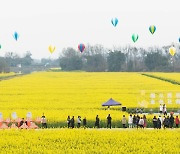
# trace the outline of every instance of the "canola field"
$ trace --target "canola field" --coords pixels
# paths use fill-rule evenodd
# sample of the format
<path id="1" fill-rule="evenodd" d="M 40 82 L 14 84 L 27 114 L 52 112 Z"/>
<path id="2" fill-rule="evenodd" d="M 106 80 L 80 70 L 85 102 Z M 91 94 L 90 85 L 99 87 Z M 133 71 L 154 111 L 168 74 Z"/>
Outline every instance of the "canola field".
<path id="1" fill-rule="evenodd" d="M 95 118 L 98 113 L 101 121 L 101 127 L 105 126 L 107 115 L 110 113 L 112 117 L 112 127 L 120 127 L 122 115 L 128 113 L 121 112 L 119 107 L 115 107 L 110 110 L 106 110 L 100 105 L 104 102 L 111 98 L 122 103 L 122 106 L 129 108 L 143 107 L 148 108 L 158 108 L 159 104 L 158 100 L 153 104 L 150 103 L 150 95 L 152 92 L 158 94 L 163 92 L 165 96 L 169 92 L 173 92 L 172 98 L 173 102 L 171 104 L 167 104 L 167 108 L 179 108 L 179 104 L 175 103 L 175 92 L 180 91 L 180 86 L 159 80 L 143 76 L 139 73 L 97 73 L 75 72 L 40 72 L 22 76 L 21 76 L 8 80 L 0 81 L 0 111 L 3 115 L 3 119 L 10 117 L 12 112 L 16 112 L 19 118 L 26 117 L 27 112 L 31 112 L 34 119 L 37 117 L 41 117 L 43 113 L 45 114 L 50 127 L 66 126 L 66 120 L 68 115 L 77 117 L 79 114 L 82 118 L 87 117 L 87 125 L 92 127 L 94 124 Z M 152 122 L 152 116 L 148 116 L 148 120 Z"/>
<path id="2" fill-rule="evenodd" d="M 158 130 L 149 130 L 145 129 L 143 130 L 139 129 L 139 130 L 134 129 L 128 130 L 124 130 L 90 129 L 54 129 L 48 129 L 46 130 L 4 130 L 0 131 L 1 140 L 0 141 L 0 145 L 1 153 L 29 153 L 33 154 L 40 153 L 38 154 L 51 153 L 56 153 L 85 154 L 115 154 L 126 153 L 124 154 L 133 153 L 135 154 L 140 153 L 152 153 L 154 154 L 159 153 L 164 154 L 168 153 L 179 154 L 180 150 L 180 146 L 179 142 L 180 138 L 180 129 Z"/>
<path id="3" fill-rule="evenodd" d="M 173 80 L 180 82 L 180 73 L 149 73 L 156 76 L 161 77 L 168 79 Z"/>

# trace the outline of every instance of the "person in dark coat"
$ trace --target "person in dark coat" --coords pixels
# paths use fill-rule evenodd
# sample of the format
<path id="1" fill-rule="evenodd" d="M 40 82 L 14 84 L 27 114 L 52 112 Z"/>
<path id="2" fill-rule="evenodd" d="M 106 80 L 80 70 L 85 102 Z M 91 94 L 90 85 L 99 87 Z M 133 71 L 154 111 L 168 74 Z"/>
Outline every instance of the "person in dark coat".
<path id="1" fill-rule="evenodd" d="M 156 128 L 157 128 L 157 120 L 156 116 L 154 116 L 153 121 L 153 127 Z"/>
<path id="2" fill-rule="evenodd" d="M 111 119 L 110 113 L 107 118 L 107 129 L 109 127 L 111 130 L 111 123 L 112 117 Z"/>
<path id="3" fill-rule="evenodd" d="M 140 117 L 138 116 L 140 115 L 137 115 L 136 120 L 136 125 L 138 129 Z"/>
<path id="4" fill-rule="evenodd" d="M 136 125 L 136 116 L 134 114 L 133 119 L 133 127 L 137 126 Z"/>
<path id="5" fill-rule="evenodd" d="M 99 115 L 96 116 L 95 127 L 99 128 L 100 126 L 100 120 L 98 116 Z"/>
<path id="6" fill-rule="evenodd" d="M 170 128 L 173 128 L 174 122 L 174 118 L 172 114 L 171 115 L 169 120 L 169 124 Z"/>
<path id="7" fill-rule="evenodd" d="M 166 116 L 163 123 L 164 123 L 164 128 L 169 128 L 169 122 L 170 124 L 169 119 L 169 115 L 166 119 Z"/>
<path id="8" fill-rule="evenodd" d="M 70 126 L 71 120 L 69 115 L 67 118 L 67 123 L 68 129 Z"/>
<path id="9" fill-rule="evenodd" d="M 74 115 L 71 120 L 71 128 L 74 128 L 75 124 Z"/>
<path id="10" fill-rule="evenodd" d="M 86 116 L 83 120 L 83 127 L 86 128 L 87 123 Z"/>
<path id="11" fill-rule="evenodd" d="M 161 121 L 158 117 L 157 122 L 157 129 L 161 129 Z"/>

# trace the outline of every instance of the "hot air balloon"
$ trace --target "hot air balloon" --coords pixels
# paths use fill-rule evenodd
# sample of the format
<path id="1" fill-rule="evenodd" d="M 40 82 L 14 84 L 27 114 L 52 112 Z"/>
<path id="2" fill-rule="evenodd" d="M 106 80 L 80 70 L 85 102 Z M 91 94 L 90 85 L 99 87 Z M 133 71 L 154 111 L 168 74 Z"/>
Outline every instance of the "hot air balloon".
<path id="1" fill-rule="evenodd" d="M 179 38 L 179 43 L 180 41 L 180 36 Z"/>
<path id="2" fill-rule="evenodd" d="M 81 44 L 78 45 L 78 48 L 82 54 L 83 50 L 84 52 L 85 46 L 85 45 L 81 43 Z"/>
<path id="3" fill-rule="evenodd" d="M 151 34 L 155 34 L 154 33 L 156 30 L 156 26 L 152 25 L 149 27 L 149 32 L 150 30 Z"/>
<path id="4" fill-rule="evenodd" d="M 175 46 L 174 48 L 173 46 L 169 48 L 169 52 L 171 56 L 174 56 L 176 52 Z"/>
<path id="5" fill-rule="evenodd" d="M 19 36 L 20 35 L 16 32 L 14 32 L 13 36 L 16 41 L 18 40 Z"/>
<path id="6" fill-rule="evenodd" d="M 51 44 L 48 48 L 50 53 L 52 54 L 55 50 L 57 48 L 55 46 L 51 46 Z"/>
<path id="7" fill-rule="evenodd" d="M 111 22 L 114 27 L 116 27 L 118 23 L 118 19 L 117 18 L 113 18 L 112 17 Z"/>
<path id="8" fill-rule="evenodd" d="M 1 44 L 0 46 L 0 50 L 2 48 Z"/>
<path id="9" fill-rule="evenodd" d="M 133 42 L 135 43 L 138 39 L 139 38 L 138 34 L 133 34 L 132 37 Z"/>

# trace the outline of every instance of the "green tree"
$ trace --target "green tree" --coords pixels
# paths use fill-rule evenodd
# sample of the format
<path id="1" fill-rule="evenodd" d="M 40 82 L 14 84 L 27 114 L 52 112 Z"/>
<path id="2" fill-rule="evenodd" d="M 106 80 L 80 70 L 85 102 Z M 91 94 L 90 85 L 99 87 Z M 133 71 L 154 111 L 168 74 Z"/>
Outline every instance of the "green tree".
<path id="1" fill-rule="evenodd" d="M 108 70 L 109 71 L 114 71 L 116 72 L 121 71 L 121 68 L 125 61 L 125 54 L 120 51 L 113 51 L 115 52 L 110 52 L 107 58 Z"/>

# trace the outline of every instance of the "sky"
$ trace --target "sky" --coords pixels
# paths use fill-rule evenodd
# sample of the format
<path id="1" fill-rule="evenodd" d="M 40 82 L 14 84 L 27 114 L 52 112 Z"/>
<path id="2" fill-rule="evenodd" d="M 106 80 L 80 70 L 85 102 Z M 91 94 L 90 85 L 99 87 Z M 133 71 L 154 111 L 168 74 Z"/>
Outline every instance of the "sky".
<path id="1" fill-rule="evenodd" d="M 180 0 L 152 0 L 148 1 L 144 0 L 5 0 L 0 0 L 1 4 L 0 15 L 0 43 L 2 47 L 0 50 L 0 56 L 3 56 L 7 52 L 15 52 L 22 56 L 26 51 L 30 51 L 32 53 L 32 57 L 36 59 L 45 58 L 58 58 L 63 48 L 72 47 L 76 49 L 79 43 L 89 44 L 93 45 L 100 44 L 107 48 L 111 48 L 129 45 L 140 47 L 144 47 L 170 45 L 174 42 L 177 43 L 180 36 Z M 133 33 L 139 34 L 139 38 L 137 42 L 133 44 L 131 37 Z M 119 21 L 117 26 L 113 27 L 111 23 L 111 18 L 117 17 Z M 153 36 L 149 31 L 149 25 L 155 25 L 157 29 Z M 56 46 L 56 50 L 52 55 L 48 50 L 48 45 Z M 19 37 L 18 41 L 14 41 L 13 34 L 16 30 L 19 33 Z"/>

